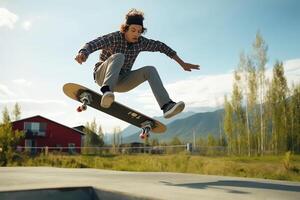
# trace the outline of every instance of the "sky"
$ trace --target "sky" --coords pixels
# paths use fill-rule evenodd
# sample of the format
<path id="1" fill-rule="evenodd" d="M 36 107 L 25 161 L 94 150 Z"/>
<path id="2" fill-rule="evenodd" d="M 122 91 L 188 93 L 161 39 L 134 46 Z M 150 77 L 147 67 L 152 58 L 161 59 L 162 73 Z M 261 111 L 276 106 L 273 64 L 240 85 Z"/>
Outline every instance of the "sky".
<path id="1" fill-rule="evenodd" d="M 74 59 L 77 53 L 84 44 L 102 35 L 119 30 L 120 25 L 124 22 L 125 15 L 132 7 L 144 11 L 145 15 L 144 26 L 148 29 L 144 37 L 161 41 L 165 43 L 177 52 L 178 56 L 186 62 L 200 65 L 200 70 L 189 72 L 184 71 L 176 62 L 163 54 L 155 52 L 141 52 L 133 67 L 135 69 L 148 65 L 155 66 L 171 98 L 175 101 L 183 101 L 187 104 L 185 111 L 192 111 L 196 112 L 205 111 L 222 106 L 225 94 L 230 94 L 232 87 L 232 73 L 238 64 L 240 52 L 251 55 L 253 41 L 258 30 L 268 45 L 268 53 L 267 74 L 271 75 L 272 67 L 276 61 L 282 61 L 289 84 L 300 82 L 300 1 L 294 0 L 188 0 L 184 1 L 174 0 L 115 0 L 109 1 L 98 0 L 88 1 L 66 0 L 39 1 L 31 0 L 0 0 L 0 108 L 1 112 L 6 105 L 10 111 L 16 102 L 21 105 L 22 118 L 40 115 L 71 127 L 82 125 L 95 119 L 105 132 L 112 132 L 114 127 L 126 128 L 128 124 L 91 108 L 83 113 L 76 113 L 78 103 L 64 95 L 62 88 L 65 83 L 72 82 L 84 85 L 95 91 L 99 91 L 99 87 L 92 78 L 93 66 L 98 61 L 99 51 L 93 53 L 83 65 L 76 63 Z M 126 93 L 116 93 L 117 101 L 151 116 L 161 116 L 162 112 L 155 100 L 147 81 L 133 90 Z"/>

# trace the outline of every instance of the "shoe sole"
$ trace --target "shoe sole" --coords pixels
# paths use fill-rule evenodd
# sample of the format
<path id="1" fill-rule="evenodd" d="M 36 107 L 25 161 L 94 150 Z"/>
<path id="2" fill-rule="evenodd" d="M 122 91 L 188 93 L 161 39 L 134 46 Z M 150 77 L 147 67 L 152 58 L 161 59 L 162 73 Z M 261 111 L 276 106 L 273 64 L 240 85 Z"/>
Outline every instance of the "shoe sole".
<path id="1" fill-rule="evenodd" d="M 105 108 L 109 108 L 114 101 L 114 94 L 110 93 L 112 94 L 109 94 L 102 96 L 101 102 L 100 106 L 101 104 L 101 107 Z"/>
<path id="2" fill-rule="evenodd" d="M 184 102 L 178 102 L 173 108 L 164 114 L 164 118 L 170 118 L 176 115 L 184 110 L 185 106 Z"/>

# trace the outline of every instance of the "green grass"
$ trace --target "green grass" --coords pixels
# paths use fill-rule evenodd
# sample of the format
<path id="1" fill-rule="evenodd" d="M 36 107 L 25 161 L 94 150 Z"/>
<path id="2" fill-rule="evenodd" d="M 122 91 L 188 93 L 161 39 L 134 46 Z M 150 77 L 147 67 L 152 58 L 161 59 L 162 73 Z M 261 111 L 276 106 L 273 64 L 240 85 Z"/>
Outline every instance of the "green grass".
<path id="1" fill-rule="evenodd" d="M 76 155 L 56 155 L 50 154 L 47 156 L 41 155 L 33 158 L 29 157 L 24 157 L 21 161 L 9 164 L 11 165 L 26 166 L 50 166 L 72 168 L 93 168 L 126 171 L 155 172 L 172 172 L 189 173 L 245 177 L 295 181 L 300 181 L 300 155 L 286 156 L 274 156 L 252 157 L 212 157 L 192 155 L 183 154 L 169 155 L 150 155 L 146 154 L 134 155 L 98 156 Z"/>

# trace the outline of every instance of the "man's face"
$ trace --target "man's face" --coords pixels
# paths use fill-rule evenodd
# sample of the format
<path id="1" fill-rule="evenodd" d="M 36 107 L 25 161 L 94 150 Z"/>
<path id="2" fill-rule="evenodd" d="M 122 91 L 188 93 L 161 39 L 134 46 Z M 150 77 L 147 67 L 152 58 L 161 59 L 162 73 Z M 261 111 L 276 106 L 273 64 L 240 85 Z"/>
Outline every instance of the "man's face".
<path id="1" fill-rule="evenodd" d="M 141 25 L 137 25 L 133 24 L 131 25 L 130 25 L 128 29 L 125 33 L 125 37 L 128 42 L 133 43 L 138 42 L 138 40 L 140 36 L 142 33 L 142 29 L 143 29 Z"/>

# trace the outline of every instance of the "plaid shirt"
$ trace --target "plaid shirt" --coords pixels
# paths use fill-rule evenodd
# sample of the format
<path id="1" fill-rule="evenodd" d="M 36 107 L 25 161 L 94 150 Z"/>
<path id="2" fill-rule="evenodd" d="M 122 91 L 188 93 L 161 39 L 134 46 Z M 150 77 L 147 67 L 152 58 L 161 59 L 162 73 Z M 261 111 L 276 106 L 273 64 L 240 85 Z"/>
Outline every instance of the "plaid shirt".
<path id="1" fill-rule="evenodd" d="M 151 51 L 153 52 L 158 51 L 165 54 L 171 58 L 177 53 L 165 44 L 159 41 L 148 39 L 140 35 L 139 41 L 136 43 L 128 43 L 125 39 L 124 34 L 118 31 L 112 33 L 102 36 L 85 44 L 83 48 L 79 52 L 84 54 L 87 57 L 92 53 L 100 49 L 103 51 L 100 54 L 100 62 L 96 64 L 95 71 L 97 67 L 112 55 L 118 53 L 123 53 L 125 57 L 125 61 L 122 70 L 126 71 L 130 71 L 138 55 L 142 51 Z"/>

